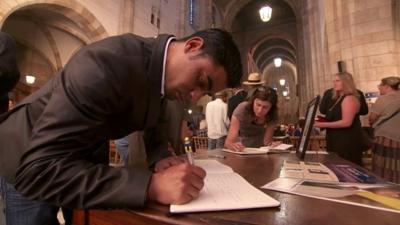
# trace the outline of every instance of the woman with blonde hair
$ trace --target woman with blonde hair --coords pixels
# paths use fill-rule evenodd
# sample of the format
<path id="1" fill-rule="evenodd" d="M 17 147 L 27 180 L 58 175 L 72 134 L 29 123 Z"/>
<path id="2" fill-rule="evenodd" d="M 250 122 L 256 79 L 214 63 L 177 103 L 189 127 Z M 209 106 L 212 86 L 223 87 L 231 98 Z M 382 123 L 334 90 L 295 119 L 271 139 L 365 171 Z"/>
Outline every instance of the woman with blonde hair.
<path id="1" fill-rule="evenodd" d="M 398 163 L 400 160 L 400 134 L 399 130 L 400 124 L 400 93 L 399 89 L 400 81 L 400 77 L 391 76 L 382 79 L 380 84 L 378 86 L 381 96 L 376 101 L 372 107 L 369 119 L 370 124 L 374 127 L 374 131 L 375 139 L 374 137 L 372 168 L 373 172 L 374 172 L 387 180 L 396 183 L 400 183 L 400 164 Z"/>
<path id="2" fill-rule="evenodd" d="M 321 128 L 326 128 L 327 150 L 338 154 L 339 156 L 357 164 L 361 166 L 361 154 L 363 149 L 361 124 L 359 118 L 360 104 L 361 106 L 360 96 L 355 86 L 353 78 L 351 74 L 346 72 L 336 74 L 333 83 L 333 94 L 332 98 L 328 104 L 329 107 L 325 114 L 327 122 L 315 122 L 315 126 Z"/>

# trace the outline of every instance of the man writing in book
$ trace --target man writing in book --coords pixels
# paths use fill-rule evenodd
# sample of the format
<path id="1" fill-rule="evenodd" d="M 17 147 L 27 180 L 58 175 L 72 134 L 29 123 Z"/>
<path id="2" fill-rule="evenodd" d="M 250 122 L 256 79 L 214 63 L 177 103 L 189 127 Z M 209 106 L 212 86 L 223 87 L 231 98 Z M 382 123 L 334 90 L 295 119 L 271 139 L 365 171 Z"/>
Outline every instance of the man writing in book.
<path id="1" fill-rule="evenodd" d="M 151 200 L 166 204 L 181 204 L 196 198 L 203 186 L 205 172 L 201 168 L 185 163 L 179 158 L 168 156 L 167 144 L 160 115 L 163 109 L 163 98 L 196 101 L 207 92 L 214 93 L 228 86 L 233 87 L 239 84 L 242 72 L 239 52 L 230 34 L 217 28 L 198 32 L 188 37 L 177 40 L 173 36 L 163 35 L 148 39 L 129 34 L 108 38 L 82 48 L 52 80 L 9 112 L 0 118 L 0 158 L 1 166 L 0 175 L 6 177 L 9 183 L 15 184 L 16 190 L 30 199 L 47 202 L 72 208 L 114 208 L 143 206 L 145 202 Z M 93 157 L 100 146 L 110 139 L 115 139 L 139 130 L 146 130 L 145 138 L 148 163 L 155 167 L 156 174 L 150 171 L 130 168 L 112 168 Z"/>

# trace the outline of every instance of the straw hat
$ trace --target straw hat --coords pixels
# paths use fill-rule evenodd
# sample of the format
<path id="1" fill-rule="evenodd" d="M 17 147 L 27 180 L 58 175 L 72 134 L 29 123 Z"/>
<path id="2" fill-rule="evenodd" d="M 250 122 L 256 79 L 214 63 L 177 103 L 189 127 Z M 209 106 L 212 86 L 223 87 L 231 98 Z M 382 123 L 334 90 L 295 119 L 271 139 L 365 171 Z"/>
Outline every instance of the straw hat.
<path id="1" fill-rule="evenodd" d="M 247 81 L 244 81 L 243 84 L 246 85 L 258 85 L 266 83 L 263 81 L 261 81 L 261 77 L 259 73 L 250 73 L 248 76 Z"/>

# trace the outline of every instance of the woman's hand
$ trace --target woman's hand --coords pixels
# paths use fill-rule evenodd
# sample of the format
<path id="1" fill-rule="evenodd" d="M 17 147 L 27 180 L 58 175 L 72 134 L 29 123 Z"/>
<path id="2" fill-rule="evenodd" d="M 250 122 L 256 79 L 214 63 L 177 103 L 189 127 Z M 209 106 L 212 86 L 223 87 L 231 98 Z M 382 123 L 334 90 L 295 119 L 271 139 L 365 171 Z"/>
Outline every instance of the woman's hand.
<path id="1" fill-rule="evenodd" d="M 270 147 L 275 147 L 283 143 L 282 141 L 273 141 L 271 142 L 265 143 L 264 141 L 264 145 Z"/>
<path id="2" fill-rule="evenodd" d="M 235 142 L 233 143 L 226 144 L 228 143 L 226 143 L 225 147 L 231 150 L 236 151 L 244 151 L 242 150 L 246 147 L 240 142 Z"/>

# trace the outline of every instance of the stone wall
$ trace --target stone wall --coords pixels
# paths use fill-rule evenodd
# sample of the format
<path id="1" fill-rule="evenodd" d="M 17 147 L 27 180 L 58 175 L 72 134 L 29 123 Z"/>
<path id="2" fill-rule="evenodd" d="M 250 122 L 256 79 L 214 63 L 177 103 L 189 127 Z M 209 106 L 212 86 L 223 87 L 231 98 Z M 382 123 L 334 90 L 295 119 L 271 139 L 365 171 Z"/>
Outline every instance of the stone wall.
<path id="1" fill-rule="evenodd" d="M 376 86 L 383 77 L 399 74 L 399 41 L 396 33 L 395 24 L 398 24 L 398 19 L 395 13 L 397 4 L 396 1 L 388 0 L 327 0 L 325 6 L 327 40 L 328 48 L 327 53 L 329 57 L 327 62 L 330 66 L 329 77 L 337 72 L 337 61 L 342 60 L 346 62 L 347 71 L 353 74 L 357 87 L 365 92 L 374 91 L 378 91 Z M 329 83 L 323 83 L 321 88 L 326 88 L 330 87 Z"/>

